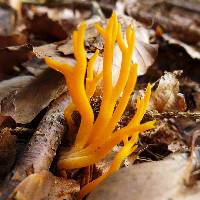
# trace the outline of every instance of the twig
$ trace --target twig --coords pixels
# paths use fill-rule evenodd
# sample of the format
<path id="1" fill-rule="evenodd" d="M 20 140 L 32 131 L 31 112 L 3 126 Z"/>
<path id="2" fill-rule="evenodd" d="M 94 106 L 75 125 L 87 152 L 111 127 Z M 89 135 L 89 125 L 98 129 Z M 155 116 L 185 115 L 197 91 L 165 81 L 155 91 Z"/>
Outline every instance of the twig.
<path id="1" fill-rule="evenodd" d="M 150 116 L 153 118 L 161 119 L 168 118 L 180 118 L 180 117 L 193 119 L 194 120 L 200 120 L 200 112 L 182 112 L 173 111 L 169 112 L 165 112 L 161 113 L 155 112 L 147 112 L 146 115 L 147 117 Z"/>

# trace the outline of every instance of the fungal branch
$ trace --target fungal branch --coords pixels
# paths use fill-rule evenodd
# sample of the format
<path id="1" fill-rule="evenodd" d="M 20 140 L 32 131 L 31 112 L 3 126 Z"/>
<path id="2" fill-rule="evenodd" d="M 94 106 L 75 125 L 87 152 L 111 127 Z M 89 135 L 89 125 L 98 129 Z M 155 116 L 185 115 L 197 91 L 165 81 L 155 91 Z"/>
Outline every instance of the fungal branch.
<path id="1" fill-rule="evenodd" d="M 116 155 L 108 172 L 93 181 L 82 188 L 79 194 L 80 199 L 92 190 L 97 184 L 119 169 L 122 162 L 128 156 L 137 149 L 137 144 L 139 133 L 154 128 L 155 121 L 151 121 L 141 124 L 141 121 L 146 111 L 151 93 L 151 87 L 149 83 L 143 98 L 138 97 L 136 105 L 136 113 L 127 126 L 116 131 L 115 128 L 126 108 L 131 94 L 133 92 L 137 78 L 137 64 L 131 62 L 135 44 L 135 31 L 130 25 L 125 32 L 126 40 L 122 37 L 121 26 L 118 22 L 116 14 L 113 13 L 105 28 L 96 23 L 96 28 L 102 36 L 104 40 L 103 65 L 103 71 L 94 77 L 93 67 L 99 54 L 98 49 L 93 55 L 87 63 L 84 45 L 84 34 L 86 25 L 83 23 L 79 26 L 78 30 L 73 33 L 73 40 L 74 54 L 76 61 L 75 67 L 54 60 L 48 57 L 44 58 L 47 64 L 54 69 L 59 71 L 64 74 L 72 100 L 72 104 L 65 109 L 65 117 L 68 124 L 72 124 L 71 113 L 74 109 L 78 110 L 81 116 L 81 122 L 74 145 L 69 152 L 62 152 L 58 164 L 59 169 L 64 170 L 85 167 L 94 164 L 105 157 L 112 149 L 116 145 L 123 141 L 124 145 Z M 96 89 L 98 82 L 102 79 L 103 85 L 103 95 L 99 113 L 95 122 L 94 119 L 94 114 L 90 104 L 90 99 L 93 95 Z M 119 77 L 115 85 L 112 84 L 112 71 L 114 47 L 117 43 L 122 53 L 122 59 Z"/>

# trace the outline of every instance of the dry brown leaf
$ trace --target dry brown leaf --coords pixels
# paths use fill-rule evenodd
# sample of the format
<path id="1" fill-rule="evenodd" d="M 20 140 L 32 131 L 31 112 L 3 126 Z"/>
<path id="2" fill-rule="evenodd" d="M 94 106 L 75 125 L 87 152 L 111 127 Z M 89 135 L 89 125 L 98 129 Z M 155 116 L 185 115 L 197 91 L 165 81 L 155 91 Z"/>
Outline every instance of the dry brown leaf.
<path id="1" fill-rule="evenodd" d="M 197 186 L 191 187 L 186 187 L 184 184 L 185 176 L 188 172 L 187 164 L 188 164 L 187 158 L 185 154 L 174 154 L 174 155 L 162 161 L 152 162 L 139 164 L 126 168 L 122 169 L 109 178 L 95 189 L 89 196 L 87 199 L 90 200 L 107 200 L 114 199 L 119 200 L 123 199 L 130 200 L 134 199 L 141 200 L 151 199 L 152 200 L 166 200 L 170 199 L 177 200 L 190 200 L 188 199 L 198 200 L 200 193 L 197 189 Z"/>
<path id="2" fill-rule="evenodd" d="M 35 80 L 35 77 L 31 76 L 17 76 L 17 77 L 0 82 L 0 101 L 5 97 L 9 95 L 9 94 L 14 92 L 17 91 L 18 91 L 24 87 L 25 87 L 33 81 Z"/>
<path id="3" fill-rule="evenodd" d="M 133 56 L 133 62 L 138 62 L 139 66 L 139 75 L 145 74 L 148 67 L 153 63 L 157 53 L 157 47 L 153 46 L 149 44 L 149 36 L 147 31 L 140 25 L 136 24 L 136 22 L 132 19 L 128 17 L 123 16 L 119 16 L 119 20 L 122 25 L 122 30 L 124 34 L 126 28 L 131 24 L 136 27 L 136 48 L 135 53 Z M 60 61 L 64 63 L 73 63 L 76 61 L 73 59 L 60 56 L 60 53 L 64 53 L 67 56 L 71 55 L 73 52 L 72 40 L 69 37 L 67 40 L 56 43 L 49 44 L 38 47 L 34 47 L 33 50 L 37 57 L 42 58 L 46 56 L 52 57 L 56 60 Z M 87 22 L 88 26 L 86 30 L 85 39 L 85 45 L 89 52 L 94 51 L 96 48 L 103 51 L 103 40 L 97 32 L 94 26 L 95 22 L 99 22 L 101 20 L 98 18 L 94 18 Z M 121 52 L 117 44 L 114 51 L 113 66 L 113 84 L 115 84 L 118 78 L 122 58 Z M 99 73 L 102 69 L 103 65 L 103 58 L 99 55 L 95 64 L 94 69 L 95 73 Z M 87 57 L 90 58 L 92 54 L 87 52 Z"/>
<path id="4" fill-rule="evenodd" d="M 0 114 L 0 130 L 2 130 L 2 129 L 7 127 L 11 128 L 15 128 L 16 126 L 16 124 L 14 120 L 9 116 L 1 116 Z"/>
<path id="5" fill-rule="evenodd" d="M 25 15 L 29 18 L 30 18 L 34 15 L 42 15 L 47 14 L 49 18 L 55 21 L 57 21 L 69 19 L 76 21 L 76 15 L 73 11 L 73 10 L 64 6 L 60 5 L 60 7 L 58 6 L 53 6 L 49 7 L 47 4 L 43 4 L 43 6 L 40 6 L 31 4 L 27 4 L 24 6 L 26 10 L 24 11 L 26 12 Z M 42 3 L 41 0 L 40 1 L 40 3 Z"/>
<path id="6" fill-rule="evenodd" d="M 1 178 L 7 174 L 11 169 L 12 165 L 14 164 L 16 152 L 16 147 L 17 149 L 16 142 L 16 136 L 11 134 L 11 133 L 9 128 L 5 128 L 1 130 L 0 135 L 0 178 Z"/>
<path id="7" fill-rule="evenodd" d="M 8 5 L 7 7 L 4 3 L 2 6 L 1 4 L 0 11 L 0 35 L 9 35 L 13 33 L 11 32 L 13 32 L 16 21 L 16 16 L 14 10 L 12 10 Z"/>
<path id="8" fill-rule="evenodd" d="M 32 58 L 33 57 L 32 48 L 33 47 L 25 45 L 23 46 L 9 47 L 0 49 L 0 58 L 1 56 L 0 65 L 0 80 L 1 80 L 8 77 L 12 75 L 12 76 L 20 72 L 21 64 L 22 63 Z"/>
<path id="9" fill-rule="evenodd" d="M 59 51 L 57 50 L 57 46 L 61 43 L 49 43 L 51 44 L 47 44 L 37 47 L 33 47 L 33 51 L 38 58 L 43 58 L 47 56 L 52 57 L 58 56 L 59 55 Z M 63 40 L 62 45 L 64 42 Z"/>
<path id="10" fill-rule="evenodd" d="M 200 112 L 200 86 L 199 82 L 191 80 L 192 79 L 187 78 L 183 80 L 182 85 L 182 90 L 184 91 L 184 95 L 185 95 L 188 107 L 190 110 L 198 112 L 199 110 Z M 192 72 L 192 69 L 191 70 Z"/>
<path id="11" fill-rule="evenodd" d="M 13 35 L 5 36 L 1 36 L 0 34 L 0 48 L 3 48 L 12 46 L 25 45 L 27 42 L 27 37 L 25 35 L 21 34 L 11 34 Z"/>
<path id="12" fill-rule="evenodd" d="M 179 82 L 176 76 L 180 74 L 180 71 L 176 71 L 173 73 L 169 72 L 165 72 L 165 73 L 160 79 L 157 86 L 157 84 L 154 85 L 156 88 L 152 93 L 148 109 L 150 110 L 154 110 L 155 109 L 160 112 L 177 110 L 181 111 L 185 111 L 186 110 L 186 106 L 185 102 L 184 95 L 180 94 L 179 91 Z"/>
<path id="13" fill-rule="evenodd" d="M 192 146 L 191 145 L 191 141 L 193 136 L 193 132 L 194 128 L 198 128 L 199 127 L 197 121 L 199 121 L 200 117 L 200 113 L 198 111 L 197 113 L 191 112 L 181 112 L 175 111 L 158 113 L 158 112 L 154 110 L 146 113 L 145 118 L 144 120 L 151 119 L 155 119 L 156 121 L 156 129 L 152 130 L 150 133 L 146 133 L 141 135 L 141 143 L 144 144 L 150 144 L 148 149 L 151 151 L 151 148 L 150 150 L 152 144 L 161 146 L 161 147 L 157 149 L 157 153 L 161 155 L 163 155 L 162 147 L 165 148 L 171 152 L 183 152 L 188 150 L 188 147 Z"/>
<path id="14" fill-rule="evenodd" d="M 32 174 L 30 175 L 25 179 L 18 185 L 9 199 L 16 200 L 62 200 L 64 199 L 68 200 L 72 200 L 72 194 L 79 191 L 80 190 L 80 186 L 79 185 L 76 181 L 72 180 L 67 180 L 63 178 L 54 176 L 54 175 L 49 172 L 44 170 L 38 173 Z"/>
<path id="15" fill-rule="evenodd" d="M 10 116 L 18 123 L 26 124 L 27 123 L 31 122 L 41 110 L 48 106 L 51 101 L 55 99 L 62 94 L 65 90 L 65 85 L 63 77 L 61 74 L 50 69 L 47 69 L 28 85 L 20 90 L 20 91 L 12 93 L 1 100 L 1 114 L 4 115 Z"/>
<path id="16" fill-rule="evenodd" d="M 46 41 L 57 41 L 66 39 L 67 35 L 67 33 L 58 22 L 52 20 L 46 15 L 48 14 L 44 14 L 42 15 L 34 15 L 34 18 L 26 22 L 27 24 L 27 30 L 29 33 L 34 35 L 35 39 L 38 39 Z"/>
<path id="17" fill-rule="evenodd" d="M 196 110 L 199 111 L 200 111 L 200 89 L 199 91 L 195 93 L 194 91 L 194 94 L 193 94 L 196 105 Z"/>
<path id="18" fill-rule="evenodd" d="M 190 45 L 187 44 L 179 40 L 174 38 L 167 34 L 163 34 L 162 36 L 165 40 L 169 42 L 169 44 L 177 44 L 184 48 L 186 51 L 191 57 L 191 58 L 196 59 L 194 58 L 199 59 L 200 59 L 200 52 Z"/>
<path id="19" fill-rule="evenodd" d="M 166 41 L 162 41 L 160 45 L 158 54 L 157 59 L 157 63 L 159 67 L 160 68 L 156 70 L 168 71 L 172 72 L 176 70 L 182 70 L 183 72 L 183 77 L 190 79 L 199 83 L 200 81 L 199 76 L 200 78 L 200 71 L 198 66 L 200 65 L 200 60 L 196 58 L 195 59 L 190 56 L 187 52 L 187 51 L 184 47 L 179 45 L 175 43 L 168 44 L 168 42 Z"/>
<path id="20" fill-rule="evenodd" d="M 136 48 L 133 57 L 133 62 L 138 63 L 139 65 L 139 75 L 141 75 L 145 74 L 148 68 L 152 65 L 157 54 L 157 46 L 156 46 L 149 44 L 149 35 L 146 29 L 140 25 L 136 23 L 133 19 L 123 15 L 122 15 L 120 16 L 119 17 L 119 21 L 122 25 L 122 32 L 124 33 L 126 28 L 131 24 L 131 25 L 135 27 L 136 31 Z M 43 56 L 48 56 L 59 59 L 59 54 L 63 52 L 66 56 L 67 55 L 73 54 L 73 49 L 72 42 L 71 38 L 69 38 L 65 41 L 64 41 L 57 43 L 50 44 L 38 47 L 34 47 L 34 52 L 38 57 L 43 58 L 45 57 Z M 100 51 L 103 50 L 103 41 L 101 37 L 97 32 L 94 26 L 95 22 L 100 22 L 101 18 L 95 18 L 94 20 L 87 22 L 88 26 L 86 30 L 85 39 L 85 44 L 86 48 L 90 51 L 94 51 L 97 47 Z M 119 71 L 120 70 L 121 58 L 121 52 L 120 52 L 118 47 L 115 47 L 114 61 L 114 65 L 115 71 Z M 89 54 L 88 59 L 90 56 Z M 117 79 L 117 77 L 114 78 Z"/>
<path id="21" fill-rule="evenodd" d="M 149 1 L 143 0 L 138 1 L 127 1 L 125 11 L 126 9 L 126 13 L 136 19 L 153 27 L 160 26 L 164 29 L 164 31 L 170 32 L 173 36 L 190 43 L 197 44 L 200 38 L 199 23 L 200 22 L 199 17 L 199 1 L 187 1 L 167 0 L 163 1 L 157 0 Z"/>
<path id="22" fill-rule="evenodd" d="M 22 2 L 21 0 L 8 0 L 8 4 L 16 11 L 18 16 L 17 15 L 18 18 L 21 17 Z"/>
<path id="23" fill-rule="evenodd" d="M 48 67 L 43 61 L 44 60 L 39 59 L 36 57 L 34 57 L 34 58 L 22 64 L 22 65 L 28 72 L 37 77 L 45 71 Z"/>

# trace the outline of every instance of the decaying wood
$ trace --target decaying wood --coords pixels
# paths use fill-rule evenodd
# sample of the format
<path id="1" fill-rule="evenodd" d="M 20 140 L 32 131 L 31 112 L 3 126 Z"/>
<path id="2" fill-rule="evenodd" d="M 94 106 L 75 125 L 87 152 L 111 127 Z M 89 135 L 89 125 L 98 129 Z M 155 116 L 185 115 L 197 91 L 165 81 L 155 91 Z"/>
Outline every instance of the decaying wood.
<path id="1" fill-rule="evenodd" d="M 55 155 L 56 155 L 56 151 L 63 135 L 65 131 L 65 122 L 63 112 L 65 106 L 70 103 L 70 97 L 66 94 L 64 94 L 61 96 L 50 105 L 49 109 L 40 123 L 36 131 L 32 137 L 24 152 L 17 161 L 12 171 L 6 179 L 4 183 L 0 188 L 0 198 L 6 199 L 17 185 L 25 178 L 30 174 L 39 172 L 43 170 L 48 170 L 52 162 Z"/>

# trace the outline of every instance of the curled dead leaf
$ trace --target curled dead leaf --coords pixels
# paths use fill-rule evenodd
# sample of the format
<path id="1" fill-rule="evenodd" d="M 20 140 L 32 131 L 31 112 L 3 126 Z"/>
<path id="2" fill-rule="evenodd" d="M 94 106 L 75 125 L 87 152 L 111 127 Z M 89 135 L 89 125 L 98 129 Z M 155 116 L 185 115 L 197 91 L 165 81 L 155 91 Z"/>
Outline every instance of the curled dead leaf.
<path id="1" fill-rule="evenodd" d="M 186 105 L 184 97 L 184 95 L 179 93 L 179 82 L 177 78 L 178 75 L 180 75 L 180 71 L 176 71 L 173 73 L 169 72 L 165 72 L 165 74 L 161 77 L 159 81 L 155 83 L 153 89 L 156 87 L 156 89 L 152 91 L 152 93 L 148 109 L 151 110 L 155 109 L 160 112 L 177 110 L 180 111 L 185 111 L 187 106 Z"/>

